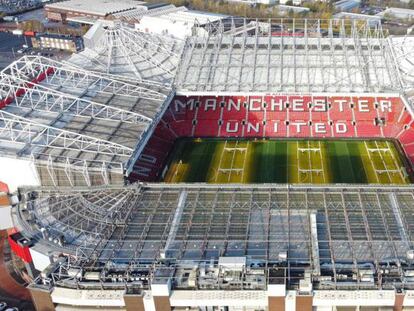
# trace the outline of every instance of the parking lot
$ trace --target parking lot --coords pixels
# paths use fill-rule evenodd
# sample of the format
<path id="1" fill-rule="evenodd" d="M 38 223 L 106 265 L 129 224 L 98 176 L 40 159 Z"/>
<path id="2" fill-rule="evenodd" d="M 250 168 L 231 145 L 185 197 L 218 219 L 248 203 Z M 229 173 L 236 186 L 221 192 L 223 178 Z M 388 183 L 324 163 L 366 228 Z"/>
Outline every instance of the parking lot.
<path id="1" fill-rule="evenodd" d="M 62 60 L 66 59 L 70 57 L 71 53 L 64 51 L 55 50 L 49 49 L 37 50 L 39 49 L 32 49 L 31 45 L 31 41 L 29 37 L 21 36 L 14 35 L 10 33 L 0 32 L 0 70 L 4 69 L 7 66 L 16 59 L 21 57 L 24 55 L 39 55 L 52 58 L 58 60 Z M 24 46 L 29 46 L 25 49 Z"/>
<path id="2" fill-rule="evenodd" d="M 18 57 L 17 51 L 22 48 L 25 43 L 26 45 L 24 36 L 17 36 L 10 33 L 0 32 L 0 70 L 7 66 L 11 62 Z"/>

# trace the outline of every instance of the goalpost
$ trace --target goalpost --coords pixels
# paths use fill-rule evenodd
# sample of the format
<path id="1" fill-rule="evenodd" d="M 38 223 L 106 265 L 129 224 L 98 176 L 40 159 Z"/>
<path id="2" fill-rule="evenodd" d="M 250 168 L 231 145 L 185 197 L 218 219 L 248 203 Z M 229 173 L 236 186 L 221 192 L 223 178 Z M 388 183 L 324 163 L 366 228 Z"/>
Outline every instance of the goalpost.
<path id="1" fill-rule="evenodd" d="M 243 175 L 244 173 L 247 155 L 248 147 L 248 142 L 246 146 L 239 146 L 239 141 L 236 141 L 236 144 L 233 146 L 229 146 L 229 142 L 226 140 L 222 151 L 220 157 L 219 163 L 215 173 L 216 178 L 215 176 L 216 182 L 219 177 L 219 174 L 223 174 L 227 176 L 228 181 L 230 181 L 232 174 L 239 176 L 243 179 Z M 244 158 L 242 167 L 235 167 L 235 159 L 237 153 L 244 154 Z M 226 155 L 231 157 L 230 165 L 226 167 L 223 167 L 223 159 Z"/>
<path id="2" fill-rule="evenodd" d="M 313 182 L 313 178 L 312 177 L 314 173 L 318 176 L 322 176 L 324 181 L 325 181 L 325 177 L 323 165 L 322 150 L 320 142 L 318 142 L 318 146 L 311 146 L 310 141 L 307 141 L 307 146 L 303 147 L 299 146 L 299 142 L 297 142 L 297 149 L 298 169 L 299 175 L 305 175 L 310 174 L 310 181 Z M 319 160 L 321 163 L 321 167 L 316 168 L 312 166 L 312 160 L 311 155 L 314 154 L 319 154 Z M 301 155 L 306 157 L 307 163 L 308 163 L 308 167 L 307 168 L 301 167 L 301 158 L 304 159 Z M 307 153 L 307 158 L 306 156 Z"/>
<path id="3" fill-rule="evenodd" d="M 388 141 L 386 142 L 386 146 L 380 146 L 376 140 L 375 142 L 375 147 L 369 146 L 367 142 L 364 142 L 366 150 L 367 150 L 373 169 L 376 174 L 378 180 L 378 176 L 385 174 L 391 179 L 391 175 L 392 176 L 398 175 L 404 180 L 408 175 L 404 167 L 398 167 L 398 163 L 393 154 Z M 378 169 L 375 164 L 374 160 L 371 158 L 371 154 L 375 154 L 376 153 L 379 155 L 381 162 L 384 168 Z M 389 154 L 391 156 L 393 167 L 389 168 L 384 158 L 385 154 Z"/>

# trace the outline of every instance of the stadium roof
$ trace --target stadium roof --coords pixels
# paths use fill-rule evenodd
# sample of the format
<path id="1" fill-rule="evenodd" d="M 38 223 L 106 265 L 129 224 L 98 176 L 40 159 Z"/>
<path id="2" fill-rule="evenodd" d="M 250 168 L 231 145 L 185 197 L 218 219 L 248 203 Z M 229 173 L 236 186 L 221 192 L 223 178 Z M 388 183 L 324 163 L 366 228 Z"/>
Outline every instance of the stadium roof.
<path id="1" fill-rule="evenodd" d="M 10 103 L 0 110 L 0 149 L 3 155 L 21 158 L 32 158 L 39 166 L 39 174 L 44 184 L 63 185 L 84 185 L 114 183 L 122 183 L 122 176 L 129 160 L 135 157 L 135 153 L 146 140 L 146 133 L 150 132 L 166 105 L 171 89 L 159 84 L 131 79 L 127 82 L 121 77 L 89 71 L 79 67 L 36 56 L 24 56 L 3 70 L 0 75 L 0 98 L 10 99 Z"/>
<path id="2" fill-rule="evenodd" d="M 58 190 L 46 189 L 27 190 L 30 200 L 22 206 L 15 215 L 17 227 L 36 242 L 35 249 L 41 252 L 52 250 L 75 255 L 72 266 L 98 267 L 110 262 L 112 267 L 129 269 L 133 265 L 147 263 L 175 269 L 181 266 L 190 267 L 197 263 L 218 261 L 221 256 L 232 257 L 247 257 L 249 261 L 266 267 L 272 263 L 285 262 L 291 268 L 288 287 L 297 286 L 294 269 L 310 269 L 314 278 L 324 277 L 317 286 L 321 288 L 333 288 L 366 286 L 377 287 L 373 280 L 364 285 L 357 280 L 342 277 L 346 270 L 369 269 L 373 275 L 381 275 L 381 269 L 406 266 L 408 252 L 412 249 L 414 232 L 411 225 L 414 221 L 412 210 L 414 202 L 414 190 L 412 186 L 384 187 L 339 186 L 323 187 L 267 185 L 202 185 L 198 184 L 182 186 L 176 185 L 155 184 L 142 186 L 137 184 L 132 187 Z M 383 273 L 381 284 L 382 288 L 393 288 L 402 282 L 403 272 L 389 280 Z"/>
<path id="3" fill-rule="evenodd" d="M 120 75 L 127 77 L 132 77 L 142 80 L 149 80 L 155 84 L 159 83 L 168 85 L 172 84 L 179 63 L 184 42 L 168 37 L 139 32 L 119 22 L 105 21 L 98 21 L 88 32 L 84 37 L 85 45 L 85 50 L 72 56 L 69 62 L 85 69 Z"/>
<path id="4" fill-rule="evenodd" d="M 198 93 L 237 92 L 339 92 L 352 93 L 401 91 L 403 86 L 390 39 L 384 36 L 381 25 L 370 27 L 368 23 L 359 24 L 355 21 L 337 20 L 321 21 L 301 20 L 270 22 L 251 21 L 236 18 L 215 22 L 212 26 L 207 37 L 194 36 L 188 39 L 182 63 L 177 74 L 176 86 L 179 93 L 194 92 Z"/>

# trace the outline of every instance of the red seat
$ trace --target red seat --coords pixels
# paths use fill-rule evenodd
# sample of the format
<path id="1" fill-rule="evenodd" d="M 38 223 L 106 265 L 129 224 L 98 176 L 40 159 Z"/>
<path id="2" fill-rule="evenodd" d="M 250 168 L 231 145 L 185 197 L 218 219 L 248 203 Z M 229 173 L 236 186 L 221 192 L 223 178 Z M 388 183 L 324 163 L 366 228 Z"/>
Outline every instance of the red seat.
<path id="1" fill-rule="evenodd" d="M 220 137 L 243 137 L 244 130 L 244 126 L 241 121 L 235 120 L 224 120 L 222 125 L 220 128 Z"/>
<path id="2" fill-rule="evenodd" d="M 210 120 L 218 120 L 220 117 L 221 112 L 222 108 L 221 106 L 223 101 L 222 97 L 204 96 L 206 97 L 201 97 L 199 101 L 199 106 L 196 119 L 197 118 L 199 120 L 203 119 Z"/>
<path id="3" fill-rule="evenodd" d="M 404 124 L 400 123 L 389 123 L 389 122 L 384 126 L 382 128 L 384 135 L 384 137 L 391 138 L 397 138 L 398 134 L 403 130 Z"/>
<path id="4" fill-rule="evenodd" d="M 346 121 L 337 121 L 333 122 L 331 129 L 332 131 L 332 137 L 345 138 L 351 138 L 356 137 L 354 124 L 353 126 L 351 119 Z"/>
<path id="5" fill-rule="evenodd" d="M 162 118 L 163 121 L 168 124 L 173 121 L 175 120 L 173 112 L 171 109 L 171 106 L 167 108 Z"/>
<path id="6" fill-rule="evenodd" d="M 263 122 L 263 121 L 265 117 L 265 109 L 264 105 L 265 101 L 264 101 L 262 96 L 250 96 L 248 102 L 248 110 L 247 117 L 246 121 L 248 121 L 252 123 Z"/>
<path id="7" fill-rule="evenodd" d="M 274 120 L 267 120 L 265 125 L 264 128 L 264 133 L 265 137 L 269 137 L 273 138 L 277 137 L 279 138 L 283 138 L 287 137 L 287 126 L 285 122 L 286 121 Z"/>
<path id="8" fill-rule="evenodd" d="M 367 138 L 382 137 L 380 126 L 376 125 L 375 126 L 374 119 L 370 121 L 364 121 L 366 120 L 359 121 L 359 119 L 356 123 L 356 128 L 357 134 L 359 138 Z"/>
<path id="9" fill-rule="evenodd" d="M 332 137 L 332 128 L 328 121 L 312 121 L 312 126 L 311 130 L 312 134 L 312 137 L 323 138 L 327 138 Z"/>
<path id="10" fill-rule="evenodd" d="M 253 137 L 262 138 L 264 135 L 264 130 L 263 121 L 257 120 L 259 121 L 251 121 L 253 122 L 248 121 L 245 125 L 244 130 L 244 137 L 248 137 L 252 138 Z"/>
<path id="11" fill-rule="evenodd" d="M 398 138 L 401 144 L 405 145 L 406 144 L 410 144 L 408 143 L 414 142 L 414 129 L 412 126 L 402 132 Z"/>
<path id="12" fill-rule="evenodd" d="M 188 137 L 192 135 L 193 131 L 193 121 L 191 120 L 182 120 L 180 121 L 172 122 L 169 124 L 170 126 L 176 134 L 180 137 Z"/>
<path id="13" fill-rule="evenodd" d="M 388 122 L 400 122 L 404 108 L 404 105 L 400 99 L 401 98 L 395 97 L 377 97 L 376 100 L 378 106 L 377 111 L 378 116 L 379 118 L 383 118 Z"/>
<path id="14" fill-rule="evenodd" d="M 406 153 L 406 154 L 410 155 L 414 155 L 414 142 L 410 143 L 408 143 L 404 145 L 402 145 Z"/>
<path id="15" fill-rule="evenodd" d="M 246 120 L 247 116 L 247 108 L 248 104 L 247 101 L 247 97 L 243 96 L 227 96 L 223 98 L 224 108 L 223 106 L 222 119 L 225 120 L 237 120 L 239 121 Z"/>
<path id="16" fill-rule="evenodd" d="M 288 109 L 289 107 L 290 112 L 307 112 L 309 111 L 309 107 L 312 101 L 312 100 L 311 96 L 301 96 L 295 95 L 293 96 L 288 96 L 287 101 L 289 105 Z"/>
<path id="17" fill-rule="evenodd" d="M 266 103 L 265 114 L 266 120 L 281 120 L 285 121 L 287 118 L 287 111 L 286 106 L 287 100 L 287 96 L 265 96 L 264 98 Z"/>
<path id="18" fill-rule="evenodd" d="M 199 101 L 198 100 L 198 96 L 176 96 L 173 100 L 170 105 L 170 109 L 173 113 L 175 117 L 175 120 L 193 120 L 195 117 L 197 106 Z"/>
<path id="19" fill-rule="evenodd" d="M 377 116 L 376 102 L 376 98 L 374 97 L 353 97 L 353 104 L 354 120 L 362 121 L 362 120 L 366 121 L 370 121 L 375 119 L 378 115 Z"/>
<path id="20" fill-rule="evenodd" d="M 332 121 L 340 120 L 344 121 L 351 120 L 353 119 L 353 115 L 351 107 L 352 99 L 349 97 L 341 97 L 335 96 L 337 97 L 329 97 L 327 98 L 328 104 L 330 107 L 329 114 Z"/>
<path id="21" fill-rule="evenodd" d="M 328 101 L 326 97 L 324 96 L 316 96 L 312 98 L 312 105 L 310 109 L 310 120 L 315 121 L 328 121 L 329 119 L 329 110 Z"/>
<path id="22" fill-rule="evenodd" d="M 197 137 L 217 137 L 219 132 L 219 129 L 218 120 L 210 120 L 198 119 L 195 127 L 194 136 Z"/>
<path id="23" fill-rule="evenodd" d="M 159 137 L 163 137 L 162 138 L 174 141 L 177 137 L 178 135 L 170 128 L 168 128 L 168 126 L 162 119 L 154 131 L 154 134 Z"/>
<path id="24" fill-rule="evenodd" d="M 300 120 L 290 120 L 289 122 L 288 129 L 288 133 L 289 137 L 311 137 L 311 133 L 310 128 L 308 120 L 307 122 L 304 118 Z"/>

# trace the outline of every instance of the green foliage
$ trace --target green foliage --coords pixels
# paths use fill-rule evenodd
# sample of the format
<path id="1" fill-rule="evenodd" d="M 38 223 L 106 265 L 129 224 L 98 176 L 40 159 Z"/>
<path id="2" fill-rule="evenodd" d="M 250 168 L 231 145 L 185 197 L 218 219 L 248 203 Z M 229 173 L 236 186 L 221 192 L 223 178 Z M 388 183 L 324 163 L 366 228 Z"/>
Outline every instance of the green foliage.
<path id="1" fill-rule="evenodd" d="M 223 0 L 217 0 L 213 1 L 209 0 L 166 0 L 165 2 L 179 6 L 185 6 L 191 9 L 235 16 L 239 16 L 253 18 L 273 18 L 282 17 L 284 18 L 288 17 L 307 18 L 322 18 L 324 19 L 331 18 L 334 11 L 332 4 L 320 1 L 314 2 L 305 2 L 303 6 L 310 8 L 311 12 L 307 13 L 294 13 L 292 12 L 287 15 L 282 16 L 276 6 L 269 6 L 261 4 L 257 4 L 255 7 L 248 4 Z M 149 0 L 146 2 L 154 3 L 158 3 L 158 0 Z M 292 6 L 292 0 L 291 0 L 286 3 Z"/>

